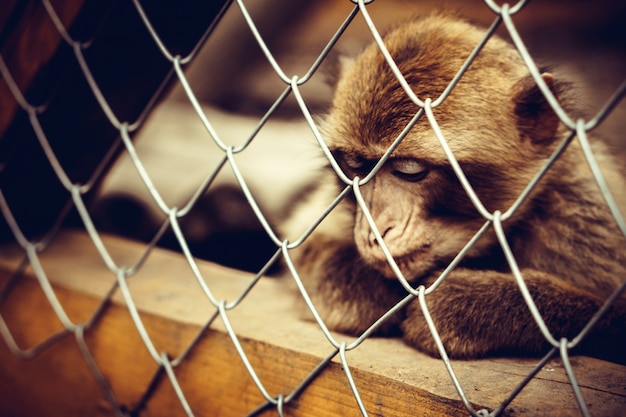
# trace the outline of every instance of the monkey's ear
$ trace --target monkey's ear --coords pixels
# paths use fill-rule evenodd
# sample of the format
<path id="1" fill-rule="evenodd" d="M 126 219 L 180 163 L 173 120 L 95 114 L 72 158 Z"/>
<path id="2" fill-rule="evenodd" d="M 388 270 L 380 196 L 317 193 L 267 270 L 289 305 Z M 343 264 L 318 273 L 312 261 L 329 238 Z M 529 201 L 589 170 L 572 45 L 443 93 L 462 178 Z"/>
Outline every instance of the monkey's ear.
<path id="1" fill-rule="evenodd" d="M 522 140 L 530 140 L 532 144 L 541 145 L 547 145 L 553 142 L 556 138 L 556 134 L 559 123 L 558 117 L 552 109 L 537 85 L 533 78 L 529 75 L 518 82 L 513 88 L 514 111 L 516 118 L 516 124 Z M 543 79 L 557 99 L 559 98 L 558 93 L 558 86 L 552 74 L 546 72 L 541 75 Z"/>

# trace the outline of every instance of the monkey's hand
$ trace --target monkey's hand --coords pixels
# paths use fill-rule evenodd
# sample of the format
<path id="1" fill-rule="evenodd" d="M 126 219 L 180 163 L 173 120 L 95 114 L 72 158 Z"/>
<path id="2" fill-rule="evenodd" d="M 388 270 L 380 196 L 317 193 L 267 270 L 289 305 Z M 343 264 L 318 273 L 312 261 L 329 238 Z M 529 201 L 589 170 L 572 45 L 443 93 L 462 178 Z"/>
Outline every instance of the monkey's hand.
<path id="1" fill-rule="evenodd" d="M 455 270 L 435 291 L 426 296 L 426 304 L 448 355 L 452 358 L 467 359 L 498 355 L 535 356 L 547 353 L 551 346 L 541 332 L 520 292 L 518 285 L 511 274 L 481 270 L 460 269 Z M 558 340 L 564 337 L 571 339 L 577 335 L 599 309 L 604 301 L 589 293 L 571 285 L 556 277 L 534 270 L 523 270 L 522 275 L 537 307 L 551 334 Z M 598 357 L 622 363 L 626 362 L 626 303 L 621 298 L 601 319 L 574 352 Z M 425 353 L 438 357 L 439 353 L 425 320 L 417 298 L 408 305 L 405 319 L 402 325 L 405 341 Z"/>

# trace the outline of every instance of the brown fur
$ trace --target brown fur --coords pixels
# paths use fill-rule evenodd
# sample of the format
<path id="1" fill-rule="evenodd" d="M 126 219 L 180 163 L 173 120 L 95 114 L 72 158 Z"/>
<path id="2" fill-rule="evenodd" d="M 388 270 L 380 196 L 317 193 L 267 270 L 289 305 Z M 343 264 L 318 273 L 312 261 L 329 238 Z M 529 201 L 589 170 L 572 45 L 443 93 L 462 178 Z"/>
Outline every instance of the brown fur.
<path id="1" fill-rule="evenodd" d="M 530 291 L 550 331 L 556 338 L 576 336 L 606 299 L 626 278 L 625 242 L 605 204 L 578 146 L 574 141 L 512 217 L 504 223 L 507 238 Z M 566 134 L 513 47 L 499 38 L 491 38 L 449 97 L 433 112 L 453 152 L 487 210 L 505 212 L 513 204 Z M 414 285 L 430 285 L 485 221 L 465 193 L 424 116 L 397 148 L 376 176 L 361 189 L 369 210 L 401 271 Z M 549 347 L 533 319 L 502 254 L 493 230 L 483 236 L 464 260 L 426 300 L 449 356 L 459 358 L 472 358 L 490 355 L 533 355 L 546 352 Z M 353 196 L 344 200 L 292 256 L 322 318 L 330 328 L 358 335 L 406 295 L 391 271 Z M 406 97 L 375 44 L 366 49 L 342 74 L 324 130 L 328 144 L 348 176 L 365 176 L 419 109 Z M 385 37 L 385 44 L 418 98 L 437 100 L 485 32 L 462 21 L 436 14 L 398 27 Z M 577 351 L 615 361 L 626 362 L 626 302 L 621 297 Z M 407 342 L 426 353 L 438 355 L 417 300 L 412 301 L 379 329 L 384 335 L 400 328 Z M 286 227 L 289 239 L 313 221 L 340 191 L 331 169 L 320 180 L 319 189 L 308 198 Z M 571 111 L 567 94 L 570 87 L 545 72 L 544 80 L 567 110 Z M 406 158 L 424 167 L 425 176 L 416 180 L 394 169 L 394 162 Z M 620 178 L 612 158 L 597 144 L 596 157 L 611 178 Z"/>

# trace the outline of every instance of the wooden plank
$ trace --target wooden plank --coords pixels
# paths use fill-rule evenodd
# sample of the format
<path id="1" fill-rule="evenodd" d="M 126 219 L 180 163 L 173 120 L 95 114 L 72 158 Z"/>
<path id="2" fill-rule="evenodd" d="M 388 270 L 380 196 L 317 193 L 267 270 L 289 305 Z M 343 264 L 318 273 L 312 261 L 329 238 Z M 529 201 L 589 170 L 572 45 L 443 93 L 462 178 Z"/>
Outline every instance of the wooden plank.
<path id="1" fill-rule="evenodd" d="M 333 350 L 315 324 L 297 320 L 292 311 L 293 299 L 280 279 L 263 278 L 238 307 L 227 314 L 254 369 L 270 395 L 288 394 Z M 420 354 L 396 339 L 370 339 L 347 355 L 356 384 L 370 415 L 410 416 L 467 415 L 441 361 Z M 4 343 L 0 343 L 0 412 L 1 416 L 111 415 L 110 407 L 81 354 L 74 336 L 70 333 L 30 361 L 22 361 L 11 354 Z M 129 288 L 148 332 L 158 352 L 166 352 L 172 358 L 181 354 L 216 310 L 205 297 L 181 254 L 155 249 L 138 272 L 128 280 Z M 86 331 L 86 344 L 121 405 L 128 410 L 142 409 L 146 416 L 185 415 L 168 379 L 162 374 L 148 394 L 146 390 L 159 368 L 140 339 L 118 290 L 96 325 Z M 174 372 L 195 415 L 242 416 L 264 403 L 264 399 L 248 373 L 219 317 Z M 89 319 L 117 278 L 104 265 L 85 233 L 65 231 L 41 257 L 42 265 L 70 319 L 79 323 Z M 31 347 L 62 329 L 29 269 L 0 304 L 0 311 L 20 347 Z M 525 376 L 537 360 L 496 359 L 479 361 L 456 361 L 452 364 L 470 401 L 479 407 L 496 408 Z M 581 356 L 573 360 L 575 372 L 592 415 L 605 416 L 620 415 L 626 407 L 626 368 Z M 329 416 L 360 415 L 340 363 L 335 359 L 286 409 L 289 416 Z M 580 415 L 560 362 L 551 361 L 511 404 L 509 415 Z M 199 268 L 217 299 L 232 301 L 248 286 L 251 276 L 202 261 Z M 143 254 L 143 245 L 107 236 L 103 241 L 117 265 L 132 266 Z M 0 247 L 0 289 L 5 285 L 22 255 L 16 248 Z M 261 415 L 276 415 L 275 409 Z"/>

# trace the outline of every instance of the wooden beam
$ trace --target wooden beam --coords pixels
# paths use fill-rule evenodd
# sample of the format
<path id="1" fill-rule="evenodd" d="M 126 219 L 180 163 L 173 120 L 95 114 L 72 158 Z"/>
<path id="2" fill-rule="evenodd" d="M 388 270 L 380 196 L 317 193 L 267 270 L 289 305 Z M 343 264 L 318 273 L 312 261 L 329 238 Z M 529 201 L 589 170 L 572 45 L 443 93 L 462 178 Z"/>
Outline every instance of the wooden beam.
<path id="1" fill-rule="evenodd" d="M 5 38 L 0 49 L 0 53 L 7 66 L 10 70 L 16 84 L 24 95 L 36 75 L 47 63 L 52 57 L 62 39 L 60 35 L 41 2 L 32 1 L 20 2 L 9 0 L 0 9 L 0 25 L 3 29 Z M 0 138 L 14 117 L 18 104 L 10 91 L 6 82 L 0 82 L 0 106 L 3 110 L 0 114 Z M 83 6 L 83 1 L 64 1 L 55 2 L 55 10 L 59 19 L 68 28 Z"/>
<path id="2" fill-rule="evenodd" d="M 246 369 L 220 317 L 203 333 L 202 328 L 216 311 L 201 290 L 183 256 L 155 248 L 137 274 L 128 279 L 129 290 L 156 350 L 176 359 L 199 333 L 200 340 L 174 371 L 192 411 L 199 416 L 243 416 L 266 402 Z M 228 316 L 244 350 L 259 379 L 271 396 L 288 395 L 333 349 L 315 324 L 299 320 L 293 313 L 294 298 L 279 278 L 263 278 Z M 370 415 L 416 416 L 468 416 L 442 362 L 425 356 L 404 345 L 400 340 L 379 338 L 369 340 L 346 354 L 357 386 Z M 23 361 L 12 354 L 5 343 L 0 342 L 0 416 L 111 415 L 111 407 L 79 348 L 75 334 L 67 333 L 32 359 Z M 141 411 L 143 416 L 184 416 L 184 410 L 164 372 L 160 372 L 139 335 L 118 289 L 95 324 L 85 331 L 86 346 L 123 409 Z M 66 313 L 74 323 L 85 323 L 94 314 L 117 279 L 97 254 L 88 236 L 80 232 L 63 232 L 39 258 Z M 63 329 L 29 267 L 0 301 L 0 311 L 18 345 L 27 350 Z M 470 402 L 478 408 L 495 409 L 532 369 L 537 360 L 497 359 L 477 361 L 455 361 L 452 365 Z M 285 409 L 289 416 L 339 416 L 360 415 L 341 364 L 336 357 Z M 617 416 L 626 409 L 626 367 L 584 357 L 573 358 L 574 370 L 592 415 Z M 510 405 L 510 415 L 581 415 L 559 360 L 548 363 Z M 234 301 L 251 282 L 251 275 L 199 261 L 200 270 L 218 300 Z M 104 243 L 117 265 L 133 266 L 142 255 L 145 245 L 113 237 L 104 237 Z M 5 288 L 24 253 L 14 246 L 0 247 L 0 288 Z M 276 415 L 276 409 L 267 409 L 261 416 Z M 352 340 L 337 334 L 339 340 Z"/>

